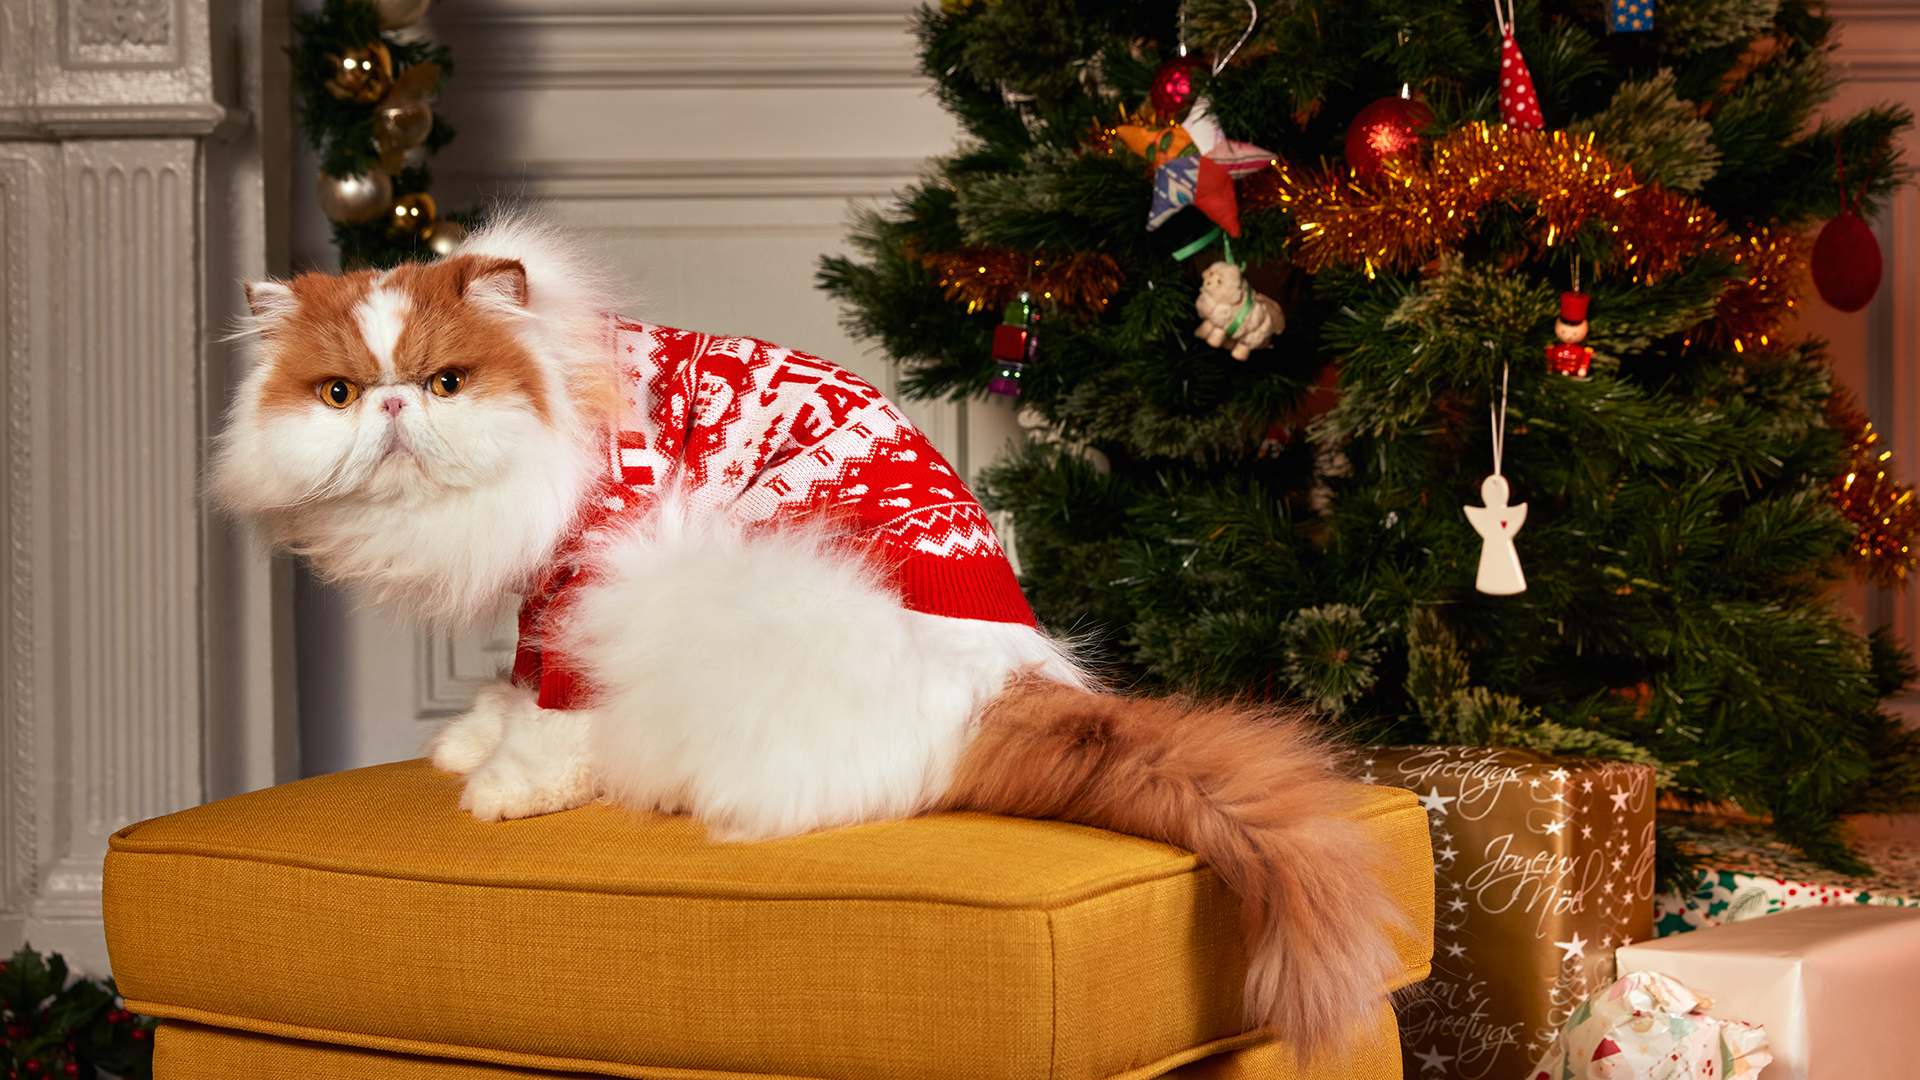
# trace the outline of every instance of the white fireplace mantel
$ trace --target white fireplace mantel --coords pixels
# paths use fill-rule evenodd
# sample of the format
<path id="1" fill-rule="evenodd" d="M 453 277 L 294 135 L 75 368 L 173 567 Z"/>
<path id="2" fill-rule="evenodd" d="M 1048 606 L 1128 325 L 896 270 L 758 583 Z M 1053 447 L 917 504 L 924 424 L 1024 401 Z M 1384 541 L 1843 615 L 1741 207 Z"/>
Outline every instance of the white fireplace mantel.
<path id="1" fill-rule="evenodd" d="M 289 715 L 274 677 L 284 572 L 234 538 L 198 497 L 206 433 L 227 393 L 231 356 L 219 340 L 237 294 L 233 280 L 268 268 L 262 149 L 277 137 L 251 122 L 260 112 L 261 3 L 255 0 L 8 0 L 0 6 L 0 409 L 5 421 L 5 465 L 0 471 L 0 582 L 6 600 L 0 654 L 0 951 L 24 942 L 62 952 L 82 970 L 106 972 L 100 925 L 100 867 L 108 835 L 125 823 L 291 775 Z"/>

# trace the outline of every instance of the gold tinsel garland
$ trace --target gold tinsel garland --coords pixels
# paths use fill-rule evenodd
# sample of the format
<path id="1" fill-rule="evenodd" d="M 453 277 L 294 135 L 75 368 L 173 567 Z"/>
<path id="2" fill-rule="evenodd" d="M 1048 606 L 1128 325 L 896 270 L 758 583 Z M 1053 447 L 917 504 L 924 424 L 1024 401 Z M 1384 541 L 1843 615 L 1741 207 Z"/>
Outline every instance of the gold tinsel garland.
<path id="1" fill-rule="evenodd" d="M 1054 260 L 1010 249 L 973 247 L 921 255 L 919 261 L 935 273 L 948 300 L 965 303 L 969 314 L 982 310 L 996 310 L 1025 292 L 1035 300 L 1060 309 L 1094 315 L 1104 309 L 1123 282 L 1123 275 L 1116 260 L 1100 252 L 1077 252 Z"/>
<path id="2" fill-rule="evenodd" d="M 1428 161 L 1413 155 L 1388 160 L 1382 181 L 1366 186 L 1324 171 L 1302 171 L 1282 162 L 1244 182 L 1239 196 L 1244 209 L 1281 205 L 1291 212 L 1300 231 L 1295 260 L 1310 273 L 1337 262 L 1359 265 L 1368 271 L 1413 269 L 1466 239 L 1484 208 L 1502 202 L 1527 211 L 1545 249 L 1594 222 L 1606 226 L 1618 263 L 1637 281 L 1653 281 L 1675 270 L 1721 236 L 1721 225 L 1710 210 L 1686 197 L 1635 178 L 1630 166 L 1614 162 L 1593 148 L 1592 139 L 1474 122 L 1434 141 Z"/>
<path id="3" fill-rule="evenodd" d="M 1798 284 L 1807 259 L 1803 236 L 1763 225 L 1748 236 L 1723 236 L 1717 245 L 1719 253 L 1746 271 L 1746 279 L 1732 283 L 1716 302 L 1716 323 L 1711 335 L 1715 344 L 1732 347 L 1743 354 L 1749 346 L 1768 347 L 1786 316 L 1798 303 Z"/>
<path id="4" fill-rule="evenodd" d="M 1294 257 L 1310 273 L 1334 264 L 1358 265 L 1367 272 L 1412 270 L 1465 241 L 1487 208 L 1504 204 L 1525 213 L 1539 251 L 1546 251 L 1588 226 L 1600 225 L 1616 264 L 1636 283 L 1648 283 L 1672 273 L 1703 253 L 1716 252 L 1745 268 L 1748 278 L 1729 287 L 1718 305 L 1714 338 L 1738 350 L 1767 345 L 1794 301 L 1794 274 L 1801 257 L 1798 237 L 1762 226 L 1750 236 L 1730 235 L 1711 210 L 1694 199 L 1637 178 L 1629 165 L 1613 161 L 1587 138 L 1475 122 L 1435 140 L 1425 160 L 1415 154 L 1387 161 L 1381 181 L 1364 185 L 1332 170 L 1302 170 L 1281 161 L 1241 182 L 1242 209 L 1279 207 L 1291 212 L 1299 231 Z"/>
<path id="5" fill-rule="evenodd" d="M 1913 489 L 1896 481 L 1887 470 L 1892 451 L 1885 450 L 1870 420 L 1846 396 L 1836 393 L 1829 401 L 1829 420 L 1848 442 L 1849 470 L 1831 482 L 1831 495 L 1838 509 L 1857 530 L 1848 554 L 1862 575 L 1876 585 L 1889 588 L 1903 585 L 1916 564 L 1915 537 L 1920 533 L 1920 504 Z"/>

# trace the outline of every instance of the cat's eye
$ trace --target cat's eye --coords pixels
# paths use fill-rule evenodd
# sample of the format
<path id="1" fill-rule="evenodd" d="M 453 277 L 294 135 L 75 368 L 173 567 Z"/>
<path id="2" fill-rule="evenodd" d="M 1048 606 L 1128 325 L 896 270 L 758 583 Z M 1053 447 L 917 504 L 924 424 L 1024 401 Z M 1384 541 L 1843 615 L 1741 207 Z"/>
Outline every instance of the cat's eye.
<path id="1" fill-rule="evenodd" d="M 343 409 L 352 404 L 360 395 L 360 387 L 355 383 L 345 378 L 333 378 L 322 381 L 316 385 L 316 392 L 322 402 L 335 409 Z"/>
<path id="2" fill-rule="evenodd" d="M 458 393 L 466 385 L 467 377 L 466 371 L 456 368 L 448 368 L 435 373 L 428 381 L 428 387 L 435 396 L 450 397 Z"/>

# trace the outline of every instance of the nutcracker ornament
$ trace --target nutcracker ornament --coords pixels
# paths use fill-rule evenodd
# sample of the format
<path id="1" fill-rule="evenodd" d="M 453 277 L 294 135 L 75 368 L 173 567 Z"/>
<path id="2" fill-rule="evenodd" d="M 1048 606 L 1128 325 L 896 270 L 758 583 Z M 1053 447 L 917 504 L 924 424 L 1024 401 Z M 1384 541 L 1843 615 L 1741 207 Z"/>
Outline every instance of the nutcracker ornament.
<path id="1" fill-rule="evenodd" d="M 988 384 L 988 392 L 1005 397 L 1019 397 L 1022 392 L 1021 382 L 1026 363 L 1031 362 L 1037 349 L 1036 325 L 1038 318 L 1032 307 L 1029 293 L 1022 292 L 1018 298 L 1008 303 L 1003 314 L 1003 322 L 995 328 L 991 353 L 999 368 Z"/>
<path id="2" fill-rule="evenodd" d="M 1560 294 L 1559 315 L 1555 325 L 1556 342 L 1546 347 L 1546 356 L 1549 370 L 1555 374 L 1580 379 L 1588 378 L 1594 350 L 1584 344 L 1589 329 L 1587 315 L 1591 299 L 1589 295 L 1578 291 L 1567 291 Z"/>

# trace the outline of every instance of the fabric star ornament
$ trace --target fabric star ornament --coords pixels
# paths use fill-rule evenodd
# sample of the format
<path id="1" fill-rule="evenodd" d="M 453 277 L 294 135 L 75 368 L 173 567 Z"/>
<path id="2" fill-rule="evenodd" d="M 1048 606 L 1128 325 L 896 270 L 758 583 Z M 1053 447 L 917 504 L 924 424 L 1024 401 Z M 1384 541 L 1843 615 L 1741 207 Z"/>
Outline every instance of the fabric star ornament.
<path id="1" fill-rule="evenodd" d="M 1501 51 L 1500 90 L 1501 117 L 1505 124 L 1516 129 L 1539 130 L 1544 129 L 1544 122 L 1535 88 L 1528 68 L 1514 36 L 1510 21 L 1504 29 Z"/>
<path id="2" fill-rule="evenodd" d="M 1151 207 L 1147 226 L 1150 231 L 1158 229 L 1180 211 L 1193 204 L 1198 181 L 1201 158 L 1192 155 L 1165 162 L 1155 172 Z"/>
<path id="3" fill-rule="evenodd" d="M 1115 137 L 1133 153 L 1155 164 L 1166 162 L 1185 154 L 1194 144 L 1192 136 L 1183 126 L 1175 125 L 1162 127 L 1128 124 L 1115 128 Z"/>
<path id="4" fill-rule="evenodd" d="M 1230 237 L 1239 238 L 1241 234 L 1237 203 L 1237 194 L 1230 169 L 1224 164 L 1210 157 L 1200 157 L 1197 184 L 1193 204 Z"/>
<path id="5" fill-rule="evenodd" d="M 1157 229 L 1176 214 L 1190 205 L 1197 207 L 1230 237 L 1238 238 L 1240 234 L 1237 199 L 1232 176 L 1224 164 L 1196 154 L 1190 154 L 1164 163 L 1156 170 L 1148 230 Z"/>
<path id="6" fill-rule="evenodd" d="M 1211 115 L 1207 98 L 1200 97 L 1180 126 L 1191 136 L 1192 144 L 1202 155 L 1223 165 L 1231 176 L 1237 178 L 1264 168 L 1273 162 L 1275 155 L 1270 151 L 1253 144 L 1229 138 L 1216 118 Z"/>

